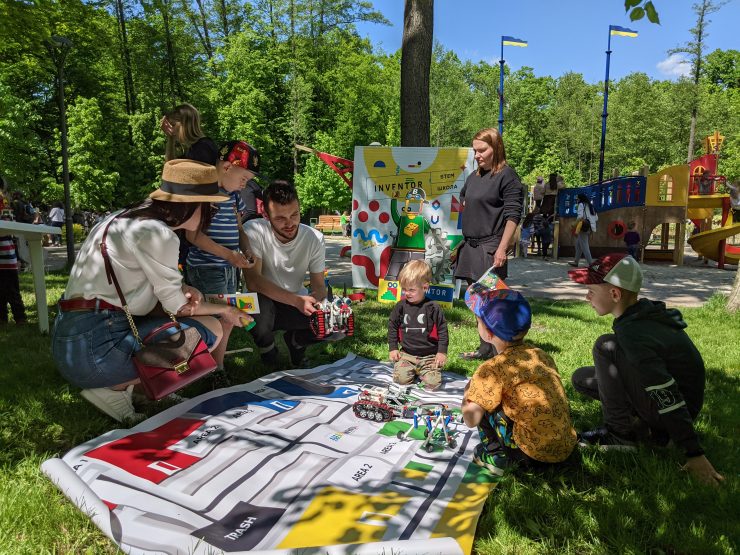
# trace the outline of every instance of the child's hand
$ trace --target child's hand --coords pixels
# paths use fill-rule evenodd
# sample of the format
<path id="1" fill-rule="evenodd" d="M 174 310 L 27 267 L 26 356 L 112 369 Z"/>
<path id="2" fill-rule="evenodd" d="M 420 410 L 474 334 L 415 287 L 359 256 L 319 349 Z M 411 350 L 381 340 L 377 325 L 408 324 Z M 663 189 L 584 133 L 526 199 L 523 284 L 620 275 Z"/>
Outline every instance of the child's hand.
<path id="1" fill-rule="evenodd" d="M 389 358 L 391 362 L 396 362 L 400 360 L 401 356 L 400 351 L 398 350 L 391 350 L 389 354 Z"/>
<path id="2" fill-rule="evenodd" d="M 444 353 L 437 353 L 435 359 L 435 368 L 443 368 L 447 360 L 447 355 Z"/>

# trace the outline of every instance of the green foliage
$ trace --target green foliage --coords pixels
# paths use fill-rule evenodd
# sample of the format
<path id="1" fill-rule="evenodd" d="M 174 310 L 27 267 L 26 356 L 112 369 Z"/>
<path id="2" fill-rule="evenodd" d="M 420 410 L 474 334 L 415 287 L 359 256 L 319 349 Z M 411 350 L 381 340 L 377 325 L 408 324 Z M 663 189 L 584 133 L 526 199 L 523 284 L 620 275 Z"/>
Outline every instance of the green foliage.
<path id="1" fill-rule="evenodd" d="M 377 141 L 388 146 L 400 144 L 400 52 L 384 53 L 356 34 L 355 21 L 388 22 L 369 2 L 297 0 L 252 1 L 186 0 L 179 4 L 149 0 L 123 2 L 124 14 L 117 14 L 114 4 L 71 0 L 67 2 L 7 2 L 0 4 L 0 149 L 3 176 L 37 203 L 63 199 L 55 63 L 46 43 L 52 33 L 68 37 L 73 43 L 64 65 L 70 146 L 73 205 L 85 209 L 117 208 L 145 197 L 159 182 L 165 143 L 158 123 L 164 111 L 187 100 L 200 109 L 204 131 L 215 140 L 245 139 L 261 150 L 264 172 L 270 177 L 299 181 L 308 195 L 303 207 L 327 210 L 345 205 L 346 186 L 314 157 L 296 154 L 293 144 L 304 144 L 352 159 L 355 146 Z M 706 56 L 700 84 L 652 80 L 638 74 L 611 82 L 605 172 L 631 173 L 647 163 L 651 170 L 685 161 L 692 109 L 698 108 L 696 144 L 717 128 L 726 136 L 719 168 L 729 176 L 740 174 L 737 102 L 739 56 L 737 50 L 718 50 Z M 567 185 L 583 185 L 597 179 L 603 85 L 586 82 L 580 73 L 538 77 L 530 67 L 511 72 L 506 67 L 504 100 L 505 140 L 509 162 L 527 182 L 554 171 L 565 176 Z M 497 125 L 499 64 L 486 62 L 470 63 L 436 44 L 431 67 L 431 143 L 440 146 L 468 146 L 476 130 Z M 653 2 L 626 0 L 626 11 L 639 9 L 652 22 Z M 324 179 L 329 185 L 323 194 L 317 186 Z M 127 28 L 124 44 L 121 23 Z M 709 13 L 718 7 L 709 2 Z"/>
<path id="2" fill-rule="evenodd" d="M 70 173 L 74 178 L 69 185 L 73 207 L 83 207 L 102 211 L 112 208 L 114 199 L 113 193 L 119 177 L 117 171 L 112 171 L 113 163 L 113 151 L 115 143 L 96 99 L 78 98 L 76 103 L 70 107 L 68 124 L 69 144 L 69 163 Z"/>
<path id="3" fill-rule="evenodd" d="M 73 234 L 75 243 L 79 243 L 83 241 L 86 236 L 84 228 L 81 224 L 73 223 Z"/>
<path id="4" fill-rule="evenodd" d="M 307 159 L 304 166 L 303 172 L 295 176 L 295 182 L 301 201 L 301 208 L 304 213 L 311 208 L 316 208 L 325 213 L 331 212 L 335 210 L 344 211 L 350 206 L 352 197 L 351 190 L 344 181 L 323 162 L 313 154 L 306 154 Z M 324 152 L 332 152 L 335 145 L 329 135 L 319 131 L 315 137 L 314 142 L 317 150 Z"/>
<path id="5" fill-rule="evenodd" d="M 652 1 L 650 0 L 646 2 L 643 0 L 624 0 L 625 11 L 629 13 L 630 21 L 637 21 L 643 18 L 647 15 L 649 21 L 654 24 L 660 24 L 658 13 Z"/>

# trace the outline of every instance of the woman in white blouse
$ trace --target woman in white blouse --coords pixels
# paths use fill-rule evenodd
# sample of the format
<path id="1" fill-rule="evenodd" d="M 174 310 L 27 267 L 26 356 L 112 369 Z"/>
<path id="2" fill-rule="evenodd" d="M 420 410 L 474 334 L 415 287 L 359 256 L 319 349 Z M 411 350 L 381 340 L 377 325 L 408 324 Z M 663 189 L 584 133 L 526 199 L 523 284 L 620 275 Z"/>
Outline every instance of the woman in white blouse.
<path id="1" fill-rule="evenodd" d="M 144 416 L 135 412 L 132 402 L 132 388 L 139 381 L 132 357 L 138 346 L 115 288 L 108 278 L 100 246 L 107 227 L 106 245 L 113 269 L 141 337 L 170 320 L 165 311 L 174 314 L 185 327 L 196 327 L 211 351 L 217 346 L 222 336 L 221 322 L 212 315 L 218 315 L 225 325 L 242 326 L 252 318 L 234 307 L 205 303 L 199 290 L 184 285 L 178 267 L 178 239 L 174 230 L 206 230 L 212 215 L 211 203 L 229 200 L 227 196 L 219 191 L 215 166 L 189 160 L 170 160 L 164 166 L 161 185 L 147 200 L 130 209 L 114 213 L 94 227 L 82 247 L 73 266 L 55 324 L 52 339 L 53 356 L 62 376 L 74 385 L 82 388 L 82 396 L 118 422 L 135 422 Z"/>

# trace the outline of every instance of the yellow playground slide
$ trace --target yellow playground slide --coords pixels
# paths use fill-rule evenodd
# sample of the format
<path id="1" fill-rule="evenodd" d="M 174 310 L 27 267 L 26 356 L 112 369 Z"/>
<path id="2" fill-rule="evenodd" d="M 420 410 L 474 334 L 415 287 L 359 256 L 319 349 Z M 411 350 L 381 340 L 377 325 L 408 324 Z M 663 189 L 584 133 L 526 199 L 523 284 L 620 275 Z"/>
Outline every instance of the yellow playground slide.
<path id="1" fill-rule="evenodd" d="M 687 239 L 694 251 L 706 258 L 714 261 L 718 261 L 719 247 L 719 242 L 722 240 L 740 233 L 740 223 L 735 223 L 696 234 Z M 740 246 L 725 245 L 725 263 L 734 265 L 738 265 L 740 261 Z"/>

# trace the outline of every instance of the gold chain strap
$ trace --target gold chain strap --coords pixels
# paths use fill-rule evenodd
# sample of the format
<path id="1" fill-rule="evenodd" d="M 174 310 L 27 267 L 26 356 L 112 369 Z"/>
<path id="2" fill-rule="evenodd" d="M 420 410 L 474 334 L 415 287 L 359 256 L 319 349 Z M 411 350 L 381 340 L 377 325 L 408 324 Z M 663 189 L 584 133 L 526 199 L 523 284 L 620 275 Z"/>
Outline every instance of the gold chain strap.
<path id="1" fill-rule="evenodd" d="M 141 339 L 129 308 L 128 305 L 124 305 L 123 309 L 125 313 L 129 324 L 135 338 L 140 347 L 144 346 L 142 339 Z M 170 312 L 165 310 L 165 313 L 171 318 L 173 322 L 178 323 L 174 314 Z"/>

